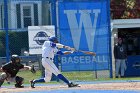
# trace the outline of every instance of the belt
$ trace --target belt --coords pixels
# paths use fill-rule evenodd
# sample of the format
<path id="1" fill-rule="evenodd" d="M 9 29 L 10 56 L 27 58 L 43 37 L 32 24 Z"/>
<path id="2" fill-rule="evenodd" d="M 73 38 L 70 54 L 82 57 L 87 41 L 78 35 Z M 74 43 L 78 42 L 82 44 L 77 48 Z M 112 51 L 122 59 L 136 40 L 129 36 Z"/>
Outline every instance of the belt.
<path id="1" fill-rule="evenodd" d="M 53 58 L 47 57 L 43 57 L 41 58 L 46 58 L 52 60 L 53 60 Z"/>

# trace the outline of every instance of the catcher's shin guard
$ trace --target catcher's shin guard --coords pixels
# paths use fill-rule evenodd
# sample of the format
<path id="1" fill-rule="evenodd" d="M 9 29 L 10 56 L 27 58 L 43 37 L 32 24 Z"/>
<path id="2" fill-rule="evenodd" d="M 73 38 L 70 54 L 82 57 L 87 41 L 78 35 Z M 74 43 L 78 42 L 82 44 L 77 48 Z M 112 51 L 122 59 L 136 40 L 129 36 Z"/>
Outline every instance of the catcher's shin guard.
<path id="1" fill-rule="evenodd" d="M 7 74 L 6 73 L 2 73 L 0 76 L 0 88 L 4 82 L 4 81 L 7 77 Z"/>
<path id="2" fill-rule="evenodd" d="M 15 87 L 18 88 L 23 88 L 25 86 L 22 86 L 24 79 L 24 78 L 18 76 L 17 75 L 15 79 L 16 81 Z"/>
<path id="3" fill-rule="evenodd" d="M 4 82 L 4 81 L 5 80 L 1 81 L 3 80 L 0 80 L 0 88 Z"/>
<path id="4" fill-rule="evenodd" d="M 25 87 L 20 84 L 15 84 L 15 87 L 18 88 L 23 88 Z"/>

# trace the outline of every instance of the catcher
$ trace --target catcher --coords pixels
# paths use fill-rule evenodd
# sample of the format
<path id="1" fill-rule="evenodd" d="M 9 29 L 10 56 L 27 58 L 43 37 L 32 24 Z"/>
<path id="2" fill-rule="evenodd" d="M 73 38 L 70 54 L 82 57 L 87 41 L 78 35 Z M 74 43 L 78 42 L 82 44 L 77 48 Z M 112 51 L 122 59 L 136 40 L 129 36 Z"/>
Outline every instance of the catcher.
<path id="1" fill-rule="evenodd" d="M 21 88 L 25 87 L 22 85 L 24 80 L 24 78 L 16 75 L 19 71 L 21 69 L 26 69 L 24 70 L 28 69 L 31 70 L 32 73 L 36 73 L 35 72 L 34 66 L 30 67 L 31 66 L 24 66 L 24 65 L 20 63 L 20 59 L 18 55 L 12 55 L 11 60 L 10 62 L 5 64 L 1 67 L 0 71 L 2 71 L 2 74 L 0 76 L 0 88 L 1 86 L 4 82 L 6 80 L 8 82 L 14 82 L 15 83 L 15 87 L 17 88 Z"/>

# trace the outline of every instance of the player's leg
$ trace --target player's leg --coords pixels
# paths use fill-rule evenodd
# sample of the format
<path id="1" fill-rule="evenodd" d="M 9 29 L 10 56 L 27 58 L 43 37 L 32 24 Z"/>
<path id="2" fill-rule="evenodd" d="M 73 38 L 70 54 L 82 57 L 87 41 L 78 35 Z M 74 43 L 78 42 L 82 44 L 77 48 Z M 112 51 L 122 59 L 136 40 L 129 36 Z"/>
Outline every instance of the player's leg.
<path id="1" fill-rule="evenodd" d="M 6 73 L 2 73 L 0 76 L 0 88 L 4 82 L 4 81 L 7 77 L 7 74 Z"/>
<path id="2" fill-rule="evenodd" d="M 12 82 L 16 83 L 15 84 L 15 87 L 18 88 L 23 88 L 25 86 L 22 86 L 23 82 L 24 82 L 24 78 L 23 78 L 19 76 L 11 77 L 9 74 L 6 79 L 9 83 Z"/>
<path id="3" fill-rule="evenodd" d="M 48 82 L 50 81 L 52 76 L 52 72 L 51 72 L 47 63 L 47 61 L 50 61 L 48 60 L 44 60 L 47 58 L 43 58 L 42 61 L 42 66 L 44 67 L 45 71 L 45 77 L 38 79 L 32 80 L 30 81 L 32 89 L 33 88 L 35 88 L 34 84 L 35 86 L 35 83 Z"/>
<path id="4" fill-rule="evenodd" d="M 4 80 L 0 80 L 0 88 L 4 82 Z"/>
<path id="5" fill-rule="evenodd" d="M 123 78 L 124 77 L 124 73 L 126 68 L 125 58 L 124 60 L 121 60 L 121 77 Z"/>
<path id="6" fill-rule="evenodd" d="M 50 82 L 52 77 L 52 72 L 47 69 L 45 71 L 45 79 L 44 77 L 45 82 Z"/>
<path id="7" fill-rule="evenodd" d="M 79 85 L 77 84 L 73 84 L 75 83 L 69 82 L 69 81 L 66 77 L 61 74 L 59 70 L 53 62 L 47 62 L 48 64 L 48 68 L 49 66 L 50 71 L 52 71 L 52 73 L 53 73 L 60 79 L 64 82 L 70 87 L 75 87 Z"/>
<path id="8" fill-rule="evenodd" d="M 33 79 L 31 82 L 31 87 L 34 88 L 35 88 L 34 85 L 36 81 L 37 84 L 37 81 L 40 82 L 48 81 L 49 80 L 50 81 L 52 74 L 53 73 L 60 79 L 66 83 L 66 85 L 67 83 L 69 87 L 79 86 L 77 85 L 79 84 L 74 84 L 68 81 L 67 78 L 64 77 L 60 72 L 53 62 L 53 61 L 49 59 L 44 58 L 42 59 L 42 63 L 43 67 L 48 71 L 45 72 L 47 72 L 45 76 L 45 80 L 44 78 L 42 78 L 38 80 L 34 81 Z M 50 72 L 51 73 L 48 77 L 47 74 Z"/>
<path id="9" fill-rule="evenodd" d="M 47 61 L 47 65 L 48 69 L 60 79 L 66 83 L 67 84 L 69 84 L 69 82 L 60 72 L 56 66 L 53 62 L 54 61 L 49 60 L 50 62 Z"/>
<path id="10" fill-rule="evenodd" d="M 25 86 L 22 86 L 24 80 L 25 79 L 19 76 L 16 76 L 15 79 L 16 84 L 15 85 L 16 88 L 23 88 Z"/>
<path id="11" fill-rule="evenodd" d="M 118 59 L 116 59 L 116 71 L 115 69 L 116 74 L 116 78 L 118 78 L 120 69 L 120 60 Z"/>
<path id="12" fill-rule="evenodd" d="M 37 79 L 30 81 L 31 83 L 31 87 L 34 88 L 35 88 L 35 83 L 48 82 L 50 82 L 52 76 L 52 72 L 50 72 L 50 71 L 46 69 L 45 72 L 45 77 L 43 78 Z"/>

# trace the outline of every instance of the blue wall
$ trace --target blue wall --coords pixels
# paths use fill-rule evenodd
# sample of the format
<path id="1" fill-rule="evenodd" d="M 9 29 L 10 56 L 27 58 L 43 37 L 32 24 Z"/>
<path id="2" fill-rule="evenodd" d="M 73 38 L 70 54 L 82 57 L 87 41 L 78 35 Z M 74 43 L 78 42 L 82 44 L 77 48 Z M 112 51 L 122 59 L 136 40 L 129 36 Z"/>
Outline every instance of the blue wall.
<path id="1" fill-rule="evenodd" d="M 63 56 L 61 58 L 62 71 L 70 71 L 89 70 L 98 70 L 109 69 L 110 57 L 110 19 L 108 15 L 110 15 L 108 11 L 109 5 L 109 0 L 94 0 L 96 1 L 88 2 L 59 2 L 58 5 L 58 16 L 59 20 L 58 23 L 60 35 L 60 41 L 61 43 L 75 48 L 78 50 L 92 51 L 96 52 L 97 56 L 95 57 L 83 54 L 84 53 L 77 52 L 73 54 L 69 55 Z"/>

